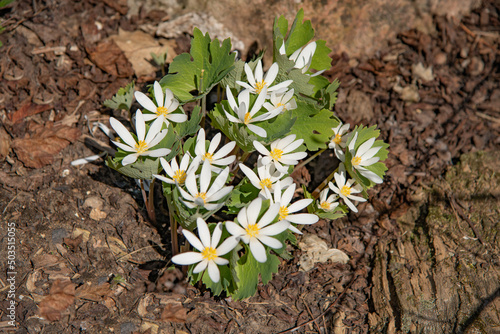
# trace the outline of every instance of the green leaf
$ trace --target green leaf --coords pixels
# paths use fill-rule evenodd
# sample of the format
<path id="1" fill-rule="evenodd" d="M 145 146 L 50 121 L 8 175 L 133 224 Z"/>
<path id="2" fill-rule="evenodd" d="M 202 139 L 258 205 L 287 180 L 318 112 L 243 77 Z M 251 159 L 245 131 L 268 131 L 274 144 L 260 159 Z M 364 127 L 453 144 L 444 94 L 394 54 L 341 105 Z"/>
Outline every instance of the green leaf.
<path id="1" fill-rule="evenodd" d="M 168 74 L 159 81 L 163 88 L 169 88 L 176 96 L 183 103 L 203 97 L 232 70 L 235 60 L 235 54 L 231 52 L 231 44 L 230 39 L 224 40 L 221 45 L 218 39 L 211 41 L 210 37 L 208 33 L 204 35 L 199 29 L 195 28 L 193 32 L 190 54 L 184 53 L 175 57 L 170 65 Z M 194 93 L 199 95 L 194 97 Z"/>
<path id="2" fill-rule="evenodd" d="M 189 136 L 193 135 L 199 130 L 200 126 L 199 124 L 202 118 L 201 108 L 197 105 L 192 112 L 190 117 L 186 122 L 180 123 L 175 124 L 174 129 L 174 130 L 180 138 L 184 138 L 185 136 Z"/>
<path id="3" fill-rule="evenodd" d="M 158 174 L 160 169 L 159 164 L 159 158 L 154 159 L 148 158 L 141 160 L 138 159 L 135 163 L 124 166 L 121 164 L 121 160 L 117 162 L 114 158 L 113 160 L 110 156 L 106 161 L 106 165 L 126 176 L 136 179 L 147 179 L 149 180 L 153 178 L 152 174 Z"/>
<path id="4" fill-rule="evenodd" d="M 8 5 L 14 1 L 15 0 L 0 0 L 0 8 L 2 8 Z"/>
<path id="5" fill-rule="evenodd" d="M 226 203 L 227 209 L 226 214 L 238 214 L 241 208 L 245 206 L 258 196 L 260 190 L 254 187 L 246 176 L 232 191 L 231 194 Z"/>
<path id="6" fill-rule="evenodd" d="M 117 93 L 110 99 L 106 100 L 103 104 L 107 107 L 116 110 L 124 109 L 130 111 L 131 106 L 133 102 L 135 86 L 135 82 L 131 82 L 125 87 L 120 88 Z"/>
<path id="7" fill-rule="evenodd" d="M 234 300 L 239 300 L 251 297 L 256 293 L 259 274 L 261 275 L 262 284 L 267 284 L 272 279 L 272 275 L 278 271 L 280 260 L 276 255 L 270 253 L 270 249 L 266 247 L 266 251 L 267 261 L 264 263 L 257 262 L 251 253 L 247 245 L 245 245 L 245 253 L 237 262 L 235 269 L 239 280 L 237 283 L 237 290 L 230 294 Z"/>
<path id="8" fill-rule="evenodd" d="M 304 139 L 304 142 L 308 150 L 312 151 L 316 151 L 327 147 L 327 143 L 335 132 L 331 129 L 338 124 L 338 121 L 331 111 L 324 109 L 318 111 L 313 105 L 302 101 L 297 101 L 297 109 L 292 110 L 292 115 L 297 118 L 295 125 L 291 128 L 291 133 L 297 135 L 297 139 Z"/>

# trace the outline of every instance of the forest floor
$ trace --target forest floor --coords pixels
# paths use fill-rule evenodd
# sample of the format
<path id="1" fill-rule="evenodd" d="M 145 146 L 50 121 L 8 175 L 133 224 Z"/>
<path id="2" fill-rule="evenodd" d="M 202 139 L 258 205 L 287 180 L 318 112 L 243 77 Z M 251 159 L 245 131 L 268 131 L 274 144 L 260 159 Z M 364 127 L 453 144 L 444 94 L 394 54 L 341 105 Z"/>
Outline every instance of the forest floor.
<path id="1" fill-rule="evenodd" d="M 134 40 L 149 40 L 137 28 L 146 22 L 155 25 L 163 19 L 159 13 L 142 13 L 127 19 L 125 8 L 112 1 L 50 1 L 35 7 L 36 1 L 17 1 L 3 13 L 5 30 L 0 36 L 4 45 L 0 50 L 0 175 L 1 259 L 0 290 L 4 293 L 11 291 L 7 263 L 7 225 L 15 222 L 16 258 L 15 290 L 17 302 L 15 313 L 17 333 L 274 333 L 290 331 L 328 333 L 417 332 L 402 317 L 405 300 L 395 298 L 398 284 L 393 277 L 377 282 L 384 269 L 376 264 L 382 245 L 407 241 L 401 223 L 425 200 L 443 213 L 448 210 L 468 243 L 481 243 L 490 256 L 483 256 L 480 264 L 494 274 L 492 284 L 478 299 L 484 307 L 462 313 L 451 331 L 500 332 L 498 281 L 499 277 L 500 222 L 499 188 L 482 186 L 490 218 L 472 221 L 475 208 L 464 204 L 468 186 L 442 193 L 442 202 L 434 202 L 444 181 L 458 183 L 469 170 L 473 181 L 486 179 L 498 182 L 500 159 L 500 29 L 499 8 L 490 0 L 461 20 L 433 17 L 433 32 L 404 31 L 371 58 L 355 59 L 343 54 L 333 56 L 332 68 L 325 75 L 341 82 L 335 113 L 350 126 L 378 124 L 382 139 L 390 144 L 385 183 L 370 190 L 370 201 L 359 205 L 359 213 L 334 221 L 322 220 L 304 229 L 307 234 L 318 236 L 328 248 L 336 248 L 350 256 L 347 264 L 320 262 L 308 271 L 300 270 L 299 261 L 308 248 L 302 244 L 288 247 L 295 258 L 284 262 L 270 284 L 259 286 L 257 296 L 241 301 L 214 297 L 200 286 L 188 286 L 181 271 L 166 270 L 170 263 L 170 234 L 164 206 L 157 207 L 157 222 L 149 222 L 140 188 L 131 180 L 106 167 L 103 159 L 73 168 L 71 161 L 97 153 L 111 144 L 103 133 L 91 134 L 87 125 L 97 121 L 107 124 L 111 115 L 125 121 L 129 115 L 105 108 L 102 103 L 134 79 L 142 92 L 156 77 L 138 75 L 121 46 L 119 34 L 137 32 Z M 295 175 L 295 181 L 313 191 L 330 172 L 334 157 L 328 150 Z M 190 35 L 147 46 L 153 49 L 167 45 L 178 54 L 189 51 Z M 8 324 L 8 299 L 0 300 L 0 330 L 15 330 Z M 482 151 L 473 157 L 485 163 L 478 172 L 468 156 L 466 164 L 459 162 L 463 154 Z M 487 308 L 494 308 L 498 316 L 479 326 L 476 321 Z M 391 308 L 390 314 L 384 314 L 382 307 Z M 437 250 L 430 250 L 431 263 Z"/>

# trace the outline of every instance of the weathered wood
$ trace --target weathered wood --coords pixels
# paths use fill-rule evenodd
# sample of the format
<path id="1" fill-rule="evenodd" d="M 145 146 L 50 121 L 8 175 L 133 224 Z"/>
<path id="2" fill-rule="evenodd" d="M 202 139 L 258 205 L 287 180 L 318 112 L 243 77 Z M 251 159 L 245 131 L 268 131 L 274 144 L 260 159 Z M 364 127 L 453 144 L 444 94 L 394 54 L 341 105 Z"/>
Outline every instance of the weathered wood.
<path id="1" fill-rule="evenodd" d="M 370 313 L 370 321 L 373 331 L 392 333 L 500 333 L 500 152 L 471 154 L 463 157 L 459 165 L 450 169 L 445 179 L 435 184 L 425 192 L 424 200 L 414 203 L 413 207 L 398 222 L 400 233 L 398 238 L 382 242 L 378 245 L 374 263 L 372 296 L 374 312 Z"/>

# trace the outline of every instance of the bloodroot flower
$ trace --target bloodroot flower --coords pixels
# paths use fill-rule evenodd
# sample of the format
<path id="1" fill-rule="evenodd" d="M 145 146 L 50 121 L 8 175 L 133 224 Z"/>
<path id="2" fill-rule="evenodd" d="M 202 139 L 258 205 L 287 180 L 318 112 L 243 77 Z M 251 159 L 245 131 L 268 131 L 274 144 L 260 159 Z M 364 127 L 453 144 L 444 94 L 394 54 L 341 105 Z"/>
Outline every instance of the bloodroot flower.
<path id="1" fill-rule="evenodd" d="M 198 169 L 201 159 L 198 157 L 194 158 L 190 166 L 190 157 L 189 153 L 185 153 L 182 159 L 179 166 L 175 156 L 169 164 L 164 158 L 160 158 L 160 162 L 163 168 L 166 173 L 170 178 L 164 176 L 153 174 L 153 176 L 164 182 L 171 184 L 175 184 L 184 185 L 187 176 L 192 170 L 196 171 Z"/>
<path id="2" fill-rule="evenodd" d="M 204 161 L 207 161 L 213 166 L 212 169 L 215 172 L 220 172 L 222 169 L 216 166 L 226 166 L 232 163 L 236 159 L 235 155 L 227 156 L 234 148 L 237 142 L 232 141 L 225 145 L 219 150 L 215 152 L 221 141 L 221 132 L 217 133 L 210 142 L 210 143 L 207 151 L 206 147 L 205 136 L 205 132 L 203 128 L 201 128 L 198 133 L 197 138 L 195 149 L 195 154 L 199 157 Z"/>
<path id="3" fill-rule="evenodd" d="M 382 147 L 380 146 L 376 147 L 372 147 L 375 141 L 375 138 L 371 138 L 360 145 L 356 151 L 354 150 L 357 137 L 357 132 L 351 141 L 349 145 L 349 150 L 352 156 L 351 163 L 354 168 L 359 171 L 360 174 L 375 183 L 379 184 L 383 182 L 382 178 L 373 172 L 364 167 L 369 166 L 379 161 L 380 158 L 375 156 Z"/>
<path id="4" fill-rule="evenodd" d="M 180 123 L 187 121 L 187 116 L 182 113 L 172 113 L 178 109 L 179 103 L 175 98 L 171 90 L 167 88 L 164 94 L 160 84 L 156 80 L 153 86 L 156 104 L 148 97 L 143 93 L 138 91 L 133 94 L 142 107 L 151 112 L 153 114 L 144 114 L 145 121 L 150 121 L 163 115 L 164 121 L 168 126 L 169 121 Z"/>
<path id="5" fill-rule="evenodd" d="M 163 117 L 157 118 L 151 125 L 146 136 L 146 125 L 142 114 L 139 109 L 136 114 L 136 120 L 137 142 L 134 138 L 121 122 L 110 116 L 110 124 L 120 137 L 123 142 L 112 141 L 116 146 L 127 152 L 131 153 L 124 157 L 121 164 L 124 166 L 135 162 L 139 156 L 161 157 L 169 154 L 171 150 L 166 148 L 151 150 L 151 148 L 157 145 L 167 135 L 167 130 L 161 130 L 163 122 Z"/>
<path id="6" fill-rule="evenodd" d="M 324 188 L 321 192 L 319 197 L 318 208 L 323 210 L 327 212 L 331 212 L 332 211 L 339 206 L 339 202 L 336 202 L 339 196 L 334 194 L 329 195 L 328 197 L 329 188 Z"/>
<path id="7" fill-rule="evenodd" d="M 292 134 L 282 139 L 279 139 L 271 143 L 270 151 L 259 142 L 255 141 L 253 142 L 255 149 L 264 156 L 262 159 L 262 164 L 266 165 L 273 162 L 277 170 L 283 173 L 288 173 L 288 165 L 294 165 L 298 164 L 298 160 L 305 158 L 308 154 L 305 152 L 300 152 L 290 153 L 299 147 L 304 142 L 303 138 L 295 141 L 296 135 Z"/>
<path id="8" fill-rule="evenodd" d="M 302 199 L 290 204 L 294 194 L 296 187 L 295 183 L 290 186 L 281 194 L 281 186 L 279 180 L 274 191 L 274 202 L 280 204 L 279 215 L 279 221 L 287 221 L 296 224 L 309 225 L 318 222 L 319 218 L 317 215 L 308 213 L 295 213 L 301 211 L 314 201 L 311 199 Z M 289 229 L 295 233 L 302 234 L 296 227 L 290 224 Z"/>
<path id="9" fill-rule="evenodd" d="M 249 65 L 245 63 L 244 69 L 247 76 L 248 83 L 240 81 L 236 81 L 237 84 L 247 89 L 254 94 L 260 94 L 263 89 L 267 87 L 267 94 L 271 94 L 273 92 L 283 92 L 291 83 L 292 85 L 293 80 L 287 80 L 280 83 L 272 86 L 273 83 L 279 71 L 278 63 L 273 63 L 264 77 L 263 73 L 262 62 L 260 59 L 257 64 L 255 69 L 255 73 L 253 73 Z"/>
<path id="10" fill-rule="evenodd" d="M 188 241 L 198 252 L 188 252 L 179 254 L 172 257 L 172 262 L 181 265 L 189 265 L 199 263 L 193 270 L 195 274 L 204 271 L 208 266 L 208 273 L 212 281 L 216 283 L 220 281 L 220 273 L 218 265 L 226 265 L 230 262 L 226 259 L 221 257 L 235 248 L 239 241 L 239 238 L 233 236 L 226 239 L 221 245 L 217 247 L 219 243 L 222 233 L 222 223 L 218 223 L 214 230 L 212 237 L 211 235 L 208 226 L 202 218 L 197 218 L 197 226 L 199 238 L 193 233 L 183 228 L 182 232 Z"/>
<path id="11" fill-rule="evenodd" d="M 272 236 L 279 234 L 286 230 L 289 226 L 289 221 L 283 221 L 271 224 L 276 218 L 279 212 L 280 204 L 276 203 L 270 206 L 258 222 L 257 221 L 262 205 L 262 199 L 259 196 L 246 207 L 242 208 L 238 214 L 237 218 L 239 225 L 233 222 L 227 221 L 226 226 L 227 231 L 234 236 L 240 237 L 243 242 L 249 245 L 251 253 L 258 262 L 263 263 L 267 261 L 266 251 L 264 245 L 268 246 L 275 249 L 279 249 L 283 247 L 281 242 Z"/>
<path id="12" fill-rule="evenodd" d="M 358 210 L 355 206 L 350 200 L 356 201 L 363 202 L 367 200 L 363 197 L 351 195 L 362 192 L 362 186 L 358 184 L 353 186 L 354 181 L 356 180 L 352 179 L 346 180 L 346 174 L 345 167 L 342 163 L 339 168 L 339 173 L 335 173 L 334 176 L 336 182 L 336 186 L 331 182 L 329 182 L 329 188 L 337 194 L 342 198 L 348 207 L 354 212 L 358 212 Z"/>

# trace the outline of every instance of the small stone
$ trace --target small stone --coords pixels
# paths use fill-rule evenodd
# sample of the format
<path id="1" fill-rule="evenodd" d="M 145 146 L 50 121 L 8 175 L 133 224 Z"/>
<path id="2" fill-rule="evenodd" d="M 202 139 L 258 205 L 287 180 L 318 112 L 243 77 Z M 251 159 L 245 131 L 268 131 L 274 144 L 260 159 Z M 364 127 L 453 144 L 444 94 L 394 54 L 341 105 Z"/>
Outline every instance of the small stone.
<path id="1" fill-rule="evenodd" d="M 434 58 L 434 63 L 437 65 L 442 65 L 446 64 L 447 60 L 447 56 L 446 53 L 442 52 L 441 52 L 437 54 L 436 54 Z"/>
<path id="2" fill-rule="evenodd" d="M 52 242 L 55 244 L 62 244 L 64 238 L 68 237 L 69 235 L 68 231 L 66 229 L 62 228 L 58 228 L 53 230 L 52 231 Z"/>
<path id="3" fill-rule="evenodd" d="M 480 57 L 475 56 L 470 59 L 470 62 L 467 67 L 467 70 L 471 76 L 477 76 L 481 74 L 483 72 L 484 68 L 484 63 Z"/>
<path id="4" fill-rule="evenodd" d="M 98 196 L 91 196 L 86 199 L 83 204 L 83 208 L 85 208 L 89 207 L 93 209 L 99 209 L 99 210 L 103 208 L 104 204 L 103 200 Z"/>
<path id="5" fill-rule="evenodd" d="M 125 322 L 127 323 L 123 323 L 120 327 L 120 334 L 132 334 L 136 330 L 136 326 L 134 323 L 130 322 Z"/>
<path id="6" fill-rule="evenodd" d="M 101 220 L 106 218 L 107 217 L 107 213 L 97 208 L 93 208 L 90 213 L 89 217 L 94 220 Z"/>

